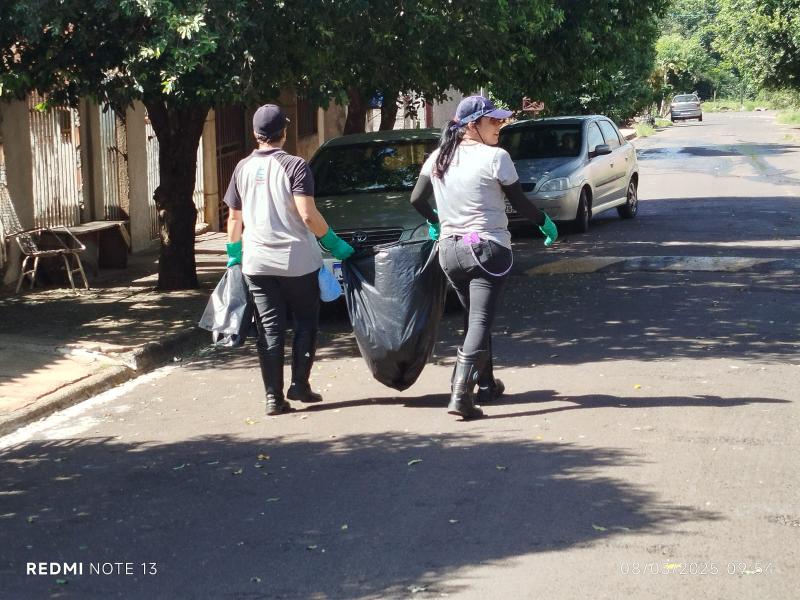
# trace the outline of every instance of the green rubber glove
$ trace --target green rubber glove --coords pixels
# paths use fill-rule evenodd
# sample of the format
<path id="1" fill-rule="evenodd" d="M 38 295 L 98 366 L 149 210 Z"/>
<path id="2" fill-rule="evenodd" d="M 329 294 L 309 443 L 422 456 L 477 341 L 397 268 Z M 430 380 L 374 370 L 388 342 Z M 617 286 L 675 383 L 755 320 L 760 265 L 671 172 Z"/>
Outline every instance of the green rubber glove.
<path id="1" fill-rule="evenodd" d="M 241 265 L 242 261 L 242 241 L 240 240 L 236 242 L 230 242 L 226 244 L 226 250 L 228 258 L 226 267 L 230 267 L 234 265 Z"/>
<path id="2" fill-rule="evenodd" d="M 429 239 L 436 241 L 439 239 L 441 231 L 441 222 L 433 223 L 427 220 Z M 438 215 L 438 209 L 433 209 L 434 214 Z"/>
<path id="3" fill-rule="evenodd" d="M 549 248 L 558 237 L 558 231 L 555 224 L 545 212 L 545 221 L 539 228 L 542 233 L 545 236 L 544 245 Z"/>
<path id="4" fill-rule="evenodd" d="M 335 232 L 329 227 L 325 235 L 320 238 L 319 239 L 320 244 L 338 260 L 344 260 L 350 257 L 355 252 L 352 246 L 337 236 Z"/>

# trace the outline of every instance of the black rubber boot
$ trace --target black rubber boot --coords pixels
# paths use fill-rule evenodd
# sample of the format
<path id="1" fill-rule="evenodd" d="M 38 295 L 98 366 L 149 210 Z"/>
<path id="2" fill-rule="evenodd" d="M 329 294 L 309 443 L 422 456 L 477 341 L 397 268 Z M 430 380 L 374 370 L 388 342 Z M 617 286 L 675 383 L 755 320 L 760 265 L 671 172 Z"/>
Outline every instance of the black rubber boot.
<path id="1" fill-rule="evenodd" d="M 266 415 L 273 415 L 281 414 L 291 410 L 290 404 L 285 400 L 283 392 L 283 375 L 284 357 L 282 348 L 278 348 L 266 350 L 259 349 L 259 360 L 261 368 L 262 378 L 266 393 Z"/>
<path id="2" fill-rule="evenodd" d="M 475 402 L 480 405 L 493 401 L 501 397 L 505 390 L 505 386 L 499 379 L 495 379 L 493 373 L 492 341 L 490 336 L 488 343 L 489 347 L 483 364 L 479 365 L 478 387 L 475 396 Z"/>
<path id="3" fill-rule="evenodd" d="M 321 395 L 312 391 L 309 381 L 310 375 L 314 360 L 316 347 L 316 331 L 302 333 L 294 337 L 292 359 L 292 382 L 287 393 L 288 399 L 309 403 L 319 402 L 323 400 Z"/>
<path id="4" fill-rule="evenodd" d="M 480 351 L 467 355 L 459 348 L 457 352 L 457 359 L 452 378 L 451 397 L 448 407 L 448 413 L 459 415 L 465 420 L 477 419 L 484 416 L 480 408 L 475 406 L 473 395 L 473 389 L 476 383 L 479 365 L 485 356 L 485 351 Z"/>
<path id="5" fill-rule="evenodd" d="M 488 385 L 481 385 L 479 382 L 475 397 L 475 402 L 480 405 L 496 400 L 502 396 L 505 390 L 505 386 L 501 380 L 492 378 Z"/>

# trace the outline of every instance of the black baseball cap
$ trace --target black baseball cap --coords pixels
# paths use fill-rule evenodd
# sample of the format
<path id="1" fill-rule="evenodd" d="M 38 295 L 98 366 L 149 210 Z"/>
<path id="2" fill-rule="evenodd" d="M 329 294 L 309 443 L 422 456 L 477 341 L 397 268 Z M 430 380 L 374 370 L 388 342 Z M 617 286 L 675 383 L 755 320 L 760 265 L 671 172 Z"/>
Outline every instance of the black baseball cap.
<path id="1" fill-rule="evenodd" d="M 273 138 L 283 130 L 290 121 L 280 107 L 274 104 L 265 104 L 257 109 L 253 117 L 253 129 L 256 134 L 268 138 Z"/>

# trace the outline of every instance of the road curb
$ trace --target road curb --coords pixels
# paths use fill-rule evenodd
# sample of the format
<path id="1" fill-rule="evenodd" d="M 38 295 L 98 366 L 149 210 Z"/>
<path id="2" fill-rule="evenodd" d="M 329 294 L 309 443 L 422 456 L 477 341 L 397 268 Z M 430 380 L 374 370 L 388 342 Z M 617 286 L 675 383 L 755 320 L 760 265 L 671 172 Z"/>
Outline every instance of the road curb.
<path id="1" fill-rule="evenodd" d="M 31 406 L 0 420 L 0 437 L 9 434 L 20 428 L 110 389 L 150 371 L 175 361 L 175 358 L 193 351 L 207 344 L 209 333 L 194 326 L 165 336 L 163 340 L 147 343 L 124 354 L 109 353 L 104 355 L 114 359 L 117 364 L 103 366 L 99 372 L 69 384 L 36 400 Z"/>

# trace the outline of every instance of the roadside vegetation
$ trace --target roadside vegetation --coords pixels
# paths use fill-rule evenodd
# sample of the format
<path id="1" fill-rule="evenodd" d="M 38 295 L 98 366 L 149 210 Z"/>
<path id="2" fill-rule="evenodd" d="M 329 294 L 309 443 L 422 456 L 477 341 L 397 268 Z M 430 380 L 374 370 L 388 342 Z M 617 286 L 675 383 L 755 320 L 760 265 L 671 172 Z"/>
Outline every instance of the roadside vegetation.
<path id="1" fill-rule="evenodd" d="M 634 128 L 636 132 L 636 136 L 640 138 L 647 137 L 652 135 L 656 133 L 656 129 L 647 123 L 640 122 L 636 123 Z"/>
<path id="2" fill-rule="evenodd" d="M 704 101 L 703 110 L 707 112 L 766 109 L 775 110 L 800 110 L 800 79 L 796 78 L 800 61 L 800 5 L 794 0 L 673 0 L 661 21 L 661 34 L 656 43 L 656 58 L 651 80 L 655 111 L 662 115 L 668 115 L 670 99 L 676 94 L 695 92 Z"/>
<path id="3" fill-rule="evenodd" d="M 777 118 L 778 122 L 785 124 L 800 125 L 800 111 L 787 111 L 779 114 Z"/>

